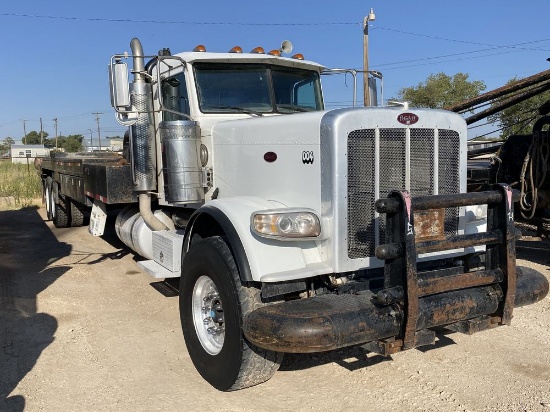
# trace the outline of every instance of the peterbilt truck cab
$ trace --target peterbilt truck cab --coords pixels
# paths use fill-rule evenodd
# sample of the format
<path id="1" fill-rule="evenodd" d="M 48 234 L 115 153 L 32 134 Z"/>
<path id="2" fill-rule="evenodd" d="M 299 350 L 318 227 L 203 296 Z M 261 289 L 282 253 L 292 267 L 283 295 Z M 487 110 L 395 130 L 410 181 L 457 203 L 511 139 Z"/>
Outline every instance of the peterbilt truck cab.
<path id="1" fill-rule="evenodd" d="M 267 53 L 259 47 L 246 54 L 238 46 L 225 53 L 212 53 L 198 45 L 193 51 L 172 55 L 166 48 L 154 56 L 145 56 L 139 39 L 131 40 L 131 53 L 114 54 L 109 65 L 111 100 L 118 122 L 129 127 L 132 202 L 121 211 L 115 226 L 122 241 L 144 258 L 139 267 L 159 279 L 179 278 L 180 313 L 184 338 L 191 358 L 200 375 L 220 391 L 242 389 L 268 380 L 278 368 L 284 353 L 322 352 L 358 344 L 384 355 L 436 342 L 439 328 L 468 333 L 510 324 L 514 307 L 534 303 L 548 294 L 547 278 L 530 269 L 516 267 L 513 205 L 516 195 L 507 185 L 498 185 L 488 192 L 466 193 L 466 123 L 460 115 L 446 111 L 412 108 L 405 104 L 392 107 L 354 107 L 325 110 L 321 77 L 330 70 L 299 55 L 283 56 L 289 44 Z M 91 229 L 101 225 L 92 210 Z M 95 211 L 104 207 L 95 199 Z M 132 61 L 131 79 L 127 61 Z"/>

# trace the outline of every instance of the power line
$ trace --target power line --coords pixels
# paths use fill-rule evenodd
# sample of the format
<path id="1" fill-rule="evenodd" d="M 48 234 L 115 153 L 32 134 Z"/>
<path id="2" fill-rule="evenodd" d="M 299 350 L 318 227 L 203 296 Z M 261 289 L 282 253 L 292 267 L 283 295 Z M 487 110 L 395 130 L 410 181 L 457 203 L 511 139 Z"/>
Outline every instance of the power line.
<path id="1" fill-rule="evenodd" d="M 544 39 L 540 40 L 529 42 L 520 43 L 506 46 L 494 46 L 486 49 L 474 50 L 463 52 L 444 55 L 421 58 L 390 63 L 386 63 L 378 64 L 377 67 L 382 67 L 407 63 L 412 63 L 420 61 L 432 60 L 449 57 L 478 53 L 504 48 L 512 48 L 520 50 L 526 50 L 523 48 L 519 48 L 515 46 L 521 45 L 538 42 L 545 41 L 549 39 Z M 534 49 L 529 49 L 527 50 L 544 51 L 550 51 L 550 50 Z M 507 51 L 502 53 L 507 53 Z M 490 56 L 496 54 L 491 54 Z"/>
<path id="2" fill-rule="evenodd" d="M 356 25 L 361 26 L 362 23 L 358 22 L 327 22 L 305 23 L 256 23 L 234 22 L 227 21 L 221 22 L 208 22 L 186 21 L 160 20 L 150 20 L 124 19 L 102 18 L 92 18 L 65 16 L 45 15 L 24 14 L 14 13 L 0 13 L 0 16 L 12 17 L 38 18 L 77 21 L 103 22 L 124 23 L 142 23 L 165 24 L 194 25 L 215 25 L 250 26 L 329 26 Z"/>
<path id="3" fill-rule="evenodd" d="M 363 27 L 363 22 L 320 22 L 280 23 L 258 22 L 233 22 L 229 21 L 217 22 L 184 21 L 174 20 L 133 19 L 124 19 L 80 17 L 68 16 L 46 15 L 14 13 L 0 13 L 0 16 L 9 17 L 39 18 L 46 19 L 52 19 L 72 21 L 107 22 L 120 23 L 122 22 L 133 23 L 172 24 L 186 25 L 235 26 L 277 26 L 281 27 L 304 26 L 354 26 Z M 372 26 L 372 30 L 376 29 L 390 31 L 402 34 L 410 35 L 451 42 L 487 46 L 494 48 L 512 48 L 521 50 L 538 51 L 550 51 L 550 50 L 541 48 L 531 48 L 519 47 L 523 45 L 550 41 L 550 39 L 543 39 L 526 42 L 513 45 L 496 45 L 487 43 L 448 38 L 444 37 L 412 32 L 380 26 Z M 471 51 L 474 53 L 480 51 Z"/>
<path id="4" fill-rule="evenodd" d="M 410 35 L 452 42 L 488 46 L 495 48 L 514 48 L 535 51 L 548 51 L 550 50 L 527 48 L 517 47 L 524 44 L 529 44 L 546 41 L 549 41 L 550 39 L 544 39 L 527 42 L 516 45 L 497 45 L 485 43 L 468 41 L 466 40 L 453 39 L 437 36 L 435 36 L 418 33 L 409 32 L 401 30 L 383 27 L 379 26 L 375 26 L 376 28 L 389 31 Z"/>
<path id="5" fill-rule="evenodd" d="M 488 54 L 480 56 L 476 56 L 465 58 L 454 59 L 435 62 L 423 63 L 411 65 L 395 67 L 385 68 L 384 71 L 402 69 L 406 68 L 422 66 L 434 64 L 439 64 L 459 61 L 470 60 L 488 57 L 499 55 L 513 53 L 517 50 L 511 50 L 509 51 L 505 51 L 497 53 Z M 377 69 L 380 67 L 376 64 L 375 67 Z"/>

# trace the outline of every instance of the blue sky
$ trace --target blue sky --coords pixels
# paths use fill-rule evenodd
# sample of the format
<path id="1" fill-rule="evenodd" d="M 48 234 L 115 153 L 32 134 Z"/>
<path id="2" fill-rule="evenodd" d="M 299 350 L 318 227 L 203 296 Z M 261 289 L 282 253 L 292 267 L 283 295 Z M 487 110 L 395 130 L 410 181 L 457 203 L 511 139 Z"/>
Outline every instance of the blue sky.
<path id="1" fill-rule="evenodd" d="M 247 2 L 243 0 L 190 2 L 167 0 L 160 2 L 94 0 L 88 2 L 66 1 L 29 0 L 4 3 L 0 12 L 0 48 L 4 57 L 0 72 L 3 81 L 0 117 L 0 139 L 10 136 L 17 141 L 23 136 L 23 119 L 27 132 L 40 129 L 40 117 L 46 131 L 53 137 L 55 133 L 53 118 L 57 118 L 59 135 L 80 134 L 97 139 L 97 127 L 94 112 L 100 112 L 101 138 L 123 134 L 124 128 L 116 122 L 109 100 L 107 65 L 112 54 L 128 51 L 131 37 L 140 37 L 146 54 L 156 54 L 160 48 L 169 47 L 173 53 L 191 50 L 196 44 L 204 44 L 209 51 L 226 51 L 238 44 L 246 51 L 258 46 L 268 49 L 278 48 L 283 39 L 293 42 L 295 52 L 303 53 L 306 58 L 331 67 L 362 69 L 363 49 L 362 20 L 372 7 L 377 17 L 369 29 L 369 69 L 384 73 L 384 98 L 394 97 L 400 88 L 416 85 L 433 73 L 444 72 L 450 75 L 460 72 L 468 73 L 471 80 L 483 80 L 489 90 L 499 87 L 515 76 L 522 78 L 550 69 L 550 33 L 547 29 L 550 0 L 528 0 L 522 3 L 510 0 L 416 1 L 384 0 L 324 2 L 308 0 L 294 1 L 281 0 L 269 3 Z M 342 96 L 327 96 L 328 103 L 351 100 L 351 92 L 343 89 Z"/>

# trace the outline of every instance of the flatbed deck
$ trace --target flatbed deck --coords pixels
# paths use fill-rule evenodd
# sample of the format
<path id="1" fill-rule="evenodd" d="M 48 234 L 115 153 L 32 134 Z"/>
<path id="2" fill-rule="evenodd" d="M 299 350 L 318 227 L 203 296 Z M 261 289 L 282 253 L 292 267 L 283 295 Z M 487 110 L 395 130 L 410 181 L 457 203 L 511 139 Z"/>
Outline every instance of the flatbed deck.
<path id="1" fill-rule="evenodd" d="M 59 155 L 43 159 L 38 167 L 42 176 L 51 176 L 53 180 L 59 183 L 59 193 L 87 206 L 92 206 L 94 198 L 106 204 L 120 204 L 136 202 L 136 198 L 133 192 L 131 167 L 123 157 L 115 153 L 81 154 Z"/>

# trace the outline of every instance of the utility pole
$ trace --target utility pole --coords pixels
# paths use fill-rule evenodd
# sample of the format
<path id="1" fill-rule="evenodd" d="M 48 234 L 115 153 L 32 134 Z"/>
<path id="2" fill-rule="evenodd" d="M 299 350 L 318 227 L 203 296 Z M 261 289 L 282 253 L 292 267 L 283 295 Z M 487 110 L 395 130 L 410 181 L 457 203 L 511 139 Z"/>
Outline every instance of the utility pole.
<path id="1" fill-rule="evenodd" d="M 41 145 L 43 145 L 43 126 L 42 119 L 40 116 L 40 131 Z"/>
<path id="2" fill-rule="evenodd" d="M 58 149 L 58 119 L 56 118 L 53 119 L 55 126 L 55 148 Z"/>
<path id="3" fill-rule="evenodd" d="M 26 120 L 24 118 L 22 121 L 23 123 L 24 135 L 23 139 L 23 143 L 26 144 L 26 123 L 25 125 Z"/>
<path id="4" fill-rule="evenodd" d="M 369 74 L 368 70 L 368 23 L 375 20 L 375 15 L 372 7 L 369 14 L 364 17 L 363 42 L 363 66 L 364 64 L 363 72 L 364 102 L 364 106 L 371 106 L 370 97 L 370 93 L 368 81 Z"/>
<path id="5" fill-rule="evenodd" d="M 98 135 L 98 139 L 99 149 L 101 152 L 101 144 L 100 125 L 100 117 L 98 117 L 104 113 L 96 112 L 91 113 L 94 114 L 96 117 L 97 129 Z"/>
<path id="6" fill-rule="evenodd" d="M 90 133 L 90 147 L 89 151 L 92 152 L 93 152 L 93 136 L 92 129 L 88 129 Z"/>

